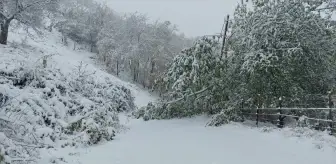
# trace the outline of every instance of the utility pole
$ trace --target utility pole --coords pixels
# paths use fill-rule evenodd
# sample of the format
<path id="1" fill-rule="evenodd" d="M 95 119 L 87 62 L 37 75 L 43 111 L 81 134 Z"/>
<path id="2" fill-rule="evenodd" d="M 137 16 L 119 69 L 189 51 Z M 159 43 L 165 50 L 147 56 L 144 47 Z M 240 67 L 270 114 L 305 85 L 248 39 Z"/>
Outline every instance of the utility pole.
<path id="1" fill-rule="evenodd" d="M 225 47 L 225 45 L 228 28 L 229 22 L 229 15 L 227 15 L 226 24 L 225 23 L 225 28 L 223 36 L 223 39 L 221 52 L 221 56 L 222 58 L 224 53 Z M 227 58 L 227 56 L 224 57 Z"/>

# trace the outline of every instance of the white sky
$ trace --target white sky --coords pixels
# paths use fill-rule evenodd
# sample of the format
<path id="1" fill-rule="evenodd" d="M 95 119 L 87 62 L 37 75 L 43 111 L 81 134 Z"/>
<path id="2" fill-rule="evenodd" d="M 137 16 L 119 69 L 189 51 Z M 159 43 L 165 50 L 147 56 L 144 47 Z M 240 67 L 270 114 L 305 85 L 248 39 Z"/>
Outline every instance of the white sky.
<path id="1" fill-rule="evenodd" d="M 177 25 L 180 32 L 182 32 L 188 36 L 198 36 L 217 33 L 221 30 L 224 18 L 228 14 L 232 14 L 236 6 L 240 0 L 99 0 L 97 1 L 105 2 L 114 10 L 121 13 L 135 12 L 137 11 L 141 13 L 147 14 L 150 20 L 155 20 L 159 19 L 163 21 L 168 20 Z"/>

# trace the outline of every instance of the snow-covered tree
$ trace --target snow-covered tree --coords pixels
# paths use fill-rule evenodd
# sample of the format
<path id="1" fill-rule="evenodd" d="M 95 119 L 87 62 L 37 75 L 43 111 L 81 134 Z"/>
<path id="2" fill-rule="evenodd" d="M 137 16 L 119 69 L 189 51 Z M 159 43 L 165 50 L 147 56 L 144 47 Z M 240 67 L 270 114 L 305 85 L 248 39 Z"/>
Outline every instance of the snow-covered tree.
<path id="1" fill-rule="evenodd" d="M 334 55 L 336 51 L 335 46 L 336 42 L 335 37 L 335 29 L 330 26 L 330 19 L 321 16 L 313 10 L 323 3 L 313 3 L 314 1 L 303 1 L 289 0 L 287 1 L 266 1 L 255 3 L 255 7 L 253 11 L 249 11 L 245 6 L 239 6 L 236 11 L 235 18 L 232 30 L 234 34 L 231 41 L 231 47 L 234 52 L 235 60 L 241 64 L 238 68 L 242 87 L 246 88 L 243 94 L 255 100 L 261 96 L 262 102 L 265 106 L 274 105 L 274 101 L 283 96 L 288 98 L 293 97 L 299 97 L 305 94 L 326 94 L 332 80 L 329 75 L 334 71 L 333 62 Z"/>
<path id="2" fill-rule="evenodd" d="M 188 45 L 187 39 L 179 35 L 175 34 L 176 28 L 169 22 L 157 22 L 153 24 L 147 24 L 147 16 L 137 13 L 133 13 L 123 17 L 117 16 L 107 16 L 103 27 L 99 34 L 97 46 L 98 46 L 99 58 L 106 64 L 110 71 L 118 75 L 121 71 L 132 77 L 133 81 L 143 84 L 146 87 L 150 87 L 154 84 L 154 79 L 158 76 L 160 71 L 162 72 L 168 68 L 166 64 L 172 61 L 173 57 L 183 49 L 185 45 Z M 183 42 L 183 44 L 176 43 L 175 41 Z"/>
<path id="3" fill-rule="evenodd" d="M 13 20 L 17 20 L 18 22 L 33 28 L 38 27 L 40 26 L 42 21 L 44 18 L 44 12 L 48 10 L 53 10 L 57 7 L 58 1 L 56 0 L 1 0 L 0 5 L 0 25 L 1 29 L 0 34 L 0 44 L 7 44 L 8 32 L 10 25 Z"/>
<path id="4" fill-rule="evenodd" d="M 211 125 L 218 125 L 218 121 L 224 121 L 220 118 L 239 119 L 237 109 L 243 104 L 255 107 L 276 107 L 279 97 L 283 98 L 283 105 L 291 105 L 293 100 L 299 100 L 306 94 L 318 94 L 327 95 L 327 91 L 331 89 L 335 80 L 335 59 L 336 29 L 331 24 L 330 16 L 326 13 L 318 12 L 319 7 L 323 6 L 327 1 L 319 0 L 289 0 L 285 1 L 279 0 L 274 1 L 260 0 L 253 2 L 253 7 L 249 8 L 245 5 L 239 5 L 236 9 L 233 22 L 230 26 L 230 35 L 223 55 L 221 52 L 222 44 L 218 42 L 219 38 L 204 38 L 175 58 L 167 73 L 158 81 L 157 86 L 162 90 L 166 90 L 165 101 L 153 107 L 145 114 L 146 118 L 168 118 L 186 116 L 201 113 L 220 114 Z"/>
<path id="5" fill-rule="evenodd" d="M 202 113 L 206 113 L 211 114 L 218 113 L 225 104 L 223 103 L 227 101 L 227 94 L 225 88 L 225 81 L 223 82 L 225 78 L 225 68 L 224 61 L 220 52 L 221 45 L 217 38 L 205 37 L 195 43 L 195 45 L 190 48 L 185 50 L 179 55 L 175 57 L 171 66 L 161 81 L 156 83 L 160 87 L 165 87 L 167 92 L 164 95 L 165 102 L 160 103 L 151 110 L 155 110 L 146 114 L 146 117 L 153 118 L 168 118 L 185 116 L 189 116 Z"/>

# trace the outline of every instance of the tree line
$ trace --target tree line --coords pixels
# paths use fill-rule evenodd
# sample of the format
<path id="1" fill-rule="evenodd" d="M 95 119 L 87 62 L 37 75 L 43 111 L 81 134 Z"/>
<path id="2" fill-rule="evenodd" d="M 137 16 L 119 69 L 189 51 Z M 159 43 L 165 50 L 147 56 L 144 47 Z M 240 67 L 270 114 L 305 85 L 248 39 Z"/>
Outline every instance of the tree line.
<path id="1" fill-rule="evenodd" d="M 152 88 L 155 79 L 161 75 L 160 73 L 167 69 L 169 61 L 184 48 L 191 46 L 193 39 L 188 38 L 178 32 L 177 27 L 168 21 L 157 21 L 150 23 L 146 15 L 139 13 L 133 13 L 122 15 L 114 11 L 106 5 L 90 0 L 5 0 L 0 2 L 0 23 L 1 29 L 0 44 L 7 44 L 9 29 L 15 25 L 21 25 L 21 27 L 29 28 L 38 31 L 42 28 L 48 29 L 50 32 L 55 29 L 62 33 L 62 42 L 67 45 L 70 39 L 75 42 L 72 48 L 77 49 L 76 45 L 87 45 L 89 51 L 97 53 L 98 58 L 108 71 L 118 76 L 131 77 L 130 79 L 141 84 L 145 87 Z"/>

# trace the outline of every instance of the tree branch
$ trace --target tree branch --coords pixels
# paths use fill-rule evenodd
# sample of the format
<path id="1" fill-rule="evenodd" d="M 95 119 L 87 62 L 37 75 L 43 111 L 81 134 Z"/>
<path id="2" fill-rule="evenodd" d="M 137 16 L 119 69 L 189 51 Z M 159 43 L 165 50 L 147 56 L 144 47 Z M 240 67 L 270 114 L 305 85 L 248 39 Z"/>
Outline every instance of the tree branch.
<path id="1" fill-rule="evenodd" d="M 201 90 L 191 94 L 187 95 L 175 100 L 168 102 L 166 103 L 168 104 L 175 103 L 180 101 L 184 99 L 185 98 L 197 95 L 202 93 L 208 90 L 210 87 L 206 87 L 208 88 L 205 88 Z"/>
<path id="2" fill-rule="evenodd" d="M 319 11 L 331 9 L 336 9 L 336 6 L 330 6 L 332 7 L 328 7 L 316 9 L 312 10 L 314 11 Z"/>

